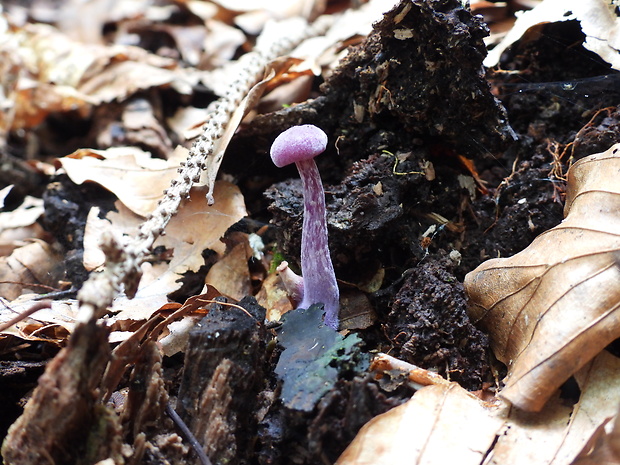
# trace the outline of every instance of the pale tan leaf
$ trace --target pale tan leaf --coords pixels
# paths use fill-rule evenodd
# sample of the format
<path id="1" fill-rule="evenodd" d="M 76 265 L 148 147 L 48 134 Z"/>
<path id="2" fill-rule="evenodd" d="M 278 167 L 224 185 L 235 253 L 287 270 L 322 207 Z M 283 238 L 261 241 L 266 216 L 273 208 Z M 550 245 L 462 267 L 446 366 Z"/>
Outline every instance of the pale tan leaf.
<path id="1" fill-rule="evenodd" d="M 564 221 L 556 227 L 538 236 L 530 246 L 512 258 L 488 260 L 466 276 L 465 287 L 470 299 L 470 316 L 489 333 L 496 356 L 510 368 L 501 395 L 522 409 L 533 411 L 540 410 L 545 402 L 564 381 L 595 356 L 609 343 L 620 336 L 620 145 L 615 145 L 607 151 L 580 160 L 570 169 Z"/>
<path id="2" fill-rule="evenodd" d="M 583 447 L 574 464 L 579 465 L 620 465 L 620 416 L 617 412 L 620 408 L 620 360 L 604 351 L 592 363 L 585 366 L 576 376 L 582 390 L 586 390 L 582 397 L 588 395 L 588 402 L 580 400 L 582 407 L 579 412 L 586 411 L 580 417 L 580 421 L 574 421 L 576 431 L 583 430 L 590 432 L 590 439 Z"/>
<path id="3" fill-rule="evenodd" d="M 315 62 L 323 67 L 331 64 L 330 68 L 334 70 L 337 59 L 347 54 L 345 44 L 350 44 L 351 39 L 366 37 L 372 30 L 373 24 L 381 19 L 383 14 L 393 8 L 398 2 L 394 0 L 370 0 L 356 8 L 349 8 L 336 18 L 334 23 L 325 35 L 311 38 L 302 42 L 290 55 L 304 60 L 304 65 L 309 67 L 308 62 Z"/>
<path id="4" fill-rule="evenodd" d="M 557 397 L 551 398 L 540 412 L 527 412 L 517 409 L 513 409 L 507 421 L 506 431 L 499 438 L 485 465 L 570 465 L 587 443 L 591 436 L 617 412 L 620 401 L 620 359 L 604 351 L 585 366 L 575 375 L 581 390 L 581 395 L 578 403 L 571 407 Z"/>
<path id="5" fill-rule="evenodd" d="M 582 452 L 573 463 L 572 465 L 620 465 L 620 415 L 617 414 L 611 421 L 600 426 L 592 437 L 590 442 L 585 446 Z"/>
<path id="6" fill-rule="evenodd" d="M 43 200 L 27 195 L 21 205 L 14 210 L 6 212 L 0 212 L 0 256 L 10 255 L 17 248 L 26 245 L 26 240 L 41 238 L 46 235 L 43 229 L 36 221 L 42 216 L 44 211 L 43 204 Z M 4 191 L 8 192 L 12 186 L 9 186 L 1 191 L 0 194 Z"/>
<path id="7" fill-rule="evenodd" d="M 62 257 L 46 242 L 39 240 L 33 240 L 32 242 L 16 249 L 9 256 L 0 258 L 0 295 L 8 300 L 14 300 L 26 291 L 42 291 L 39 285 L 48 286 L 55 286 L 58 272 L 62 264 Z"/>
<path id="8" fill-rule="evenodd" d="M 138 47 L 121 45 L 109 46 L 94 44 L 89 45 L 75 41 L 51 26 L 40 24 L 28 24 L 22 28 L 9 29 L 5 34 L 3 43 L 10 44 L 0 50 L 0 56 L 9 52 L 13 63 L 9 73 L 19 76 L 8 97 L 3 103 L 4 107 L 11 108 L 10 129 L 28 128 L 38 125 L 51 113 L 57 112 L 78 111 L 85 117 L 93 105 L 114 100 L 122 100 L 140 90 L 169 85 L 179 92 L 188 94 L 195 79 L 190 77 L 192 73 L 178 68 L 173 60 L 152 54 Z"/>
<path id="9" fill-rule="evenodd" d="M 177 175 L 177 171 L 181 161 L 187 157 L 187 149 L 179 146 L 168 160 L 152 158 L 151 154 L 135 147 L 114 147 L 106 150 L 80 149 L 70 155 L 58 160 L 71 180 L 78 185 L 88 181 L 96 182 L 114 194 L 131 210 L 138 215 L 145 217 L 154 210 L 159 200 L 163 198 L 163 192 Z"/>
<path id="10" fill-rule="evenodd" d="M 49 234 L 37 221 L 29 226 L 23 226 L 16 228 L 5 229 L 0 231 L 0 256 L 6 256 L 11 254 L 16 249 L 26 245 L 34 239 L 42 239 L 49 238 Z"/>
<path id="11" fill-rule="evenodd" d="M 172 356 L 179 352 L 184 351 L 189 339 L 189 333 L 204 316 L 200 315 L 201 316 L 190 316 L 178 321 L 173 322 L 168 325 L 169 334 L 160 339 L 159 344 L 164 355 L 168 356 Z"/>
<path id="12" fill-rule="evenodd" d="M 22 82 L 16 92 L 14 97 L 15 113 L 12 123 L 11 129 L 27 129 L 41 124 L 50 113 L 73 111 L 79 112 L 82 117 L 86 117 L 90 111 L 91 105 L 86 96 L 82 95 L 71 87 L 67 86 L 54 85 L 49 83 L 40 83 Z"/>
<path id="13" fill-rule="evenodd" d="M 354 440 L 335 463 L 339 465 L 374 465 L 441 464 L 480 465 L 503 424 L 503 420 L 495 416 L 493 408 L 473 396 L 456 384 L 452 383 L 428 386 L 421 389 L 407 402 L 373 419 L 362 428 Z"/>
<path id="14" fill-rule="evenodd" d="M 274 3 L 273 0 L 214 0 L 215 3 L 227 9 L 239 12 L 244 12 L 256 10 L 267 10 L 275 17 L 283 18 L 300 16 L 307 7 L 318 2 L 315 0 L 292 0 L 285 5 Z"/>
<path id="15" fill-rule="evenodd" d="M 240 300 L 244 297 L 251 294 L 251 283 L 248 265 L 248 260 L 252 255 L 252 250 L 247 241 L 237 244 L 221 259 L 211 267 L 205 279 L 206 285 L 211 285 L 218 289 L 222 294 L 231 297 L 236 300 Z"/>
<path id="16" fill-rule="evenodd" d="M 206 21 L 206 25 L 209 32 L 206 36 L 202 45 L 203 61 L 207 62 L 211 68 L 222 66 L 232 59 L 238 48 L 242 46 L 246 39 L 246 35 L 237 28 L 219 21 L 210 19 Z M 177 42 L 184 43 L 177 38 Z M 186 29 L 184 27 L 178 29 Z"/>
<path id="17" fill-rule="evenodd" d="M 242 194 L 236 186 L 222 181 L 217 181 L 214 193 L 217 204 L 213 206 L 207 205 L 205 196 L 206 188 L 193 188 L 189 198 L 167 226 L 166 233 L 155 242 L 154 247 L 163 246 L 171 255 L 169 262 L 142 264 L 143 276 L 135 298 L 130 300 L 121 295 L 114 301 L 113 310 L 124 310 L 117 318 L 139 320 L 147 318 L 167 301 L 167 295 L 181 287 L 180 279 L 185 272 L 198 270 L 204 263 L 201 253 L 206 249 L 210 249 L 221 255 L 225 253 L 225 245 L 220 240 L 228 228 L 247 214 Z M 118 211 L 108 213 L 105 220 L 98 219 L 96 209 L 89 214 L 84 238 L 85 252 L 89 267 L 94 268 L 103 264 L 103 255 L 97 251 L 99 236 L 106 230 L 127 236 L 134 236 L 143 220 L 118 201 L 116 207 Z"/>
<path id="18" fill-rule="evenodd" d="M 208 116 L 208 111 L 203 108 L 189 107 L 180 107 L 173 116 L 169 117 L 166 121 L 171 130 L 173 130 L 181 140 L 188 139 L 192 139 L 199 136 L 202 132 L 202 128 Z"/>
<path id="19" fill-rule="evenodd" d="M 270 273 L 265 279 L 260 290 L 256 296 L 257 302 L 267 310 L 266 319 L 270 321 L 279 321 L 282 315 L 294 308 L 288 296 L 288 293 L 279 274 L 275 273 Z"/>
<path id="20" fill-rule="evenodd" d="M 45 307 L 21 321 L 0 332 L 0 341 L 2 336 L 14 336 L 23 340 L 49 342 L 60 344 L 66 341 L 67 336 L 72 332 L 76 324 L 76 318 L 78 311 L 78 301 L 67 299 L 62 301 L 51 301 L 49 307 Z M 10 321 L 18 315 L 27 311 L 37 302 L 33 300 L 34 294 L 24 294 L 14 301 L 0 307 L 0 325 Z"/>
<path id="21" fill-rule="evenodd" d="M 525 412 L 498 401 L 484 402 L 437 375 L 384 354 L 374 359 L 371 369 L 379 376 L 385 372 L 403 371 L 414 384 L 423 386 L 410 401 L 372 420 L 360 430 L 356 438 L 336 463 L 350 465 L 395 463 L 402 464 L 436 464 L 471 463 L 489 465 L 571 465 L 575 459 L 617 412 L 620 401 L 620 359 L 604 351 L 575 375 L 582 392 L 579 401 L 572 407 L 557 395 L 549 400 L 540 412 Z"/>
<path id="22" fill-rule="evenodd" d="M 87 96 L 89 101 L 96 104 L 112 101 L 116 99 L 122 100 L 140 90 L 171 84 L 177 92 L 184 94 L 191 94 L 191 83 L 179 72 L 153 66 L 147 63 L 131 61 L 123 61 L 116 63 L 112 63 L 99 73 L 80 84 L 78 91 Z"/>
<path id="23" fill-rule="evenodd" d="M 9 229 L 14 229 L 33 225 L 43 213 L 44 209 L 42 199 L 30 196 L 26 196 L 21 204 L 15 210 L 7 212 L 0 212 L 0 232 Z"/>

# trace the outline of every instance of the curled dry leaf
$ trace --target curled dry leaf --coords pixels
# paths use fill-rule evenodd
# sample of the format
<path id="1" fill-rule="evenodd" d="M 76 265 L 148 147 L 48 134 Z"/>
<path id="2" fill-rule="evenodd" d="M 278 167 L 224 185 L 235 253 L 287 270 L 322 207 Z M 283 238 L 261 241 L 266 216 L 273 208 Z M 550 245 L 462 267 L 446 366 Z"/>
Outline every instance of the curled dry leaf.
<path id="1" fill-rule="evenodd" d="M 185 71 L 177 68 L 173 60 L 149 53 L 141 48 L 123 45 L 109 46 L 93 44 L 87 45 L 71 39 L 51 26 L 40 24 L 29 24 L 23 27 L 12 27 L 0 18 L 0 26 L 5 29 L 0 46 L 0 56 L 11 60 L 2 69 L 8 73 L 3 78 L 10 91 L 7 98 L 3 99 L 3 104 L 10 109 L 9 117 L 0 120 L 0 130 L 31 128 L 41 123 L 50 113 L 59 112 L 78 111 L 83 116 L 87 116 L 93 105 L 116 100 L 121 101 L 138 91 L 158 86 L 170 86 L 180 93 L 190 94 L 192 80 Z"/>
<path id="2" fill-rule="evenodd" d="M 294 308 L 288 296 L 288 293 L 279 274 L 275 273 L 271 273 L 265 279 L 260 290 L 256 296 L 257 302 L 267 310 L 266 319 L 270 321 L 279 321 L 284 314 Z"/>
<path id="3" fill-rule="evenodd" d="M 27 290 L 35 291 L 48 290 L 57 285 L 58 272 L 61 268 L 62 258 L 48 243 L 40 240 L 34 240 L 26 245 L 15 249 L 9 256 L 0 258 L 0 296 L 10 300 L 14 300 Z"/>
<path id="4" fill-rule="evenodd" d="M 44 212 L 43 204 L 43 200 L 32 196 L 26 196 L 19 207 L 12 211 L 0 212 L 0 232 L 10 229 L 14 229 L 23 227 L 32 226 Z"/>
<path id="5" fill-rule="evenodd" d="M 24 294 L 8 305 L 0 307 L 0 355 L 6 349 L 11 347 L 10 339 L 17 341 L 38 341 L 60 345 L 64 344 L 75 326 L 78 307 L 77 301 L 71 300 L 42 302 L 33 300 L 34 294 Z M 16 320 L 18 316 L 30 313 L 34 308 L 38 310 L 8 327 L 5 326 Z"/>
<path id="6" fill-rule="evenodd" d="M 518 409 L 512 409 L 506 423 L 506 428 L 487 457 L 486 465 L 571 465 L 580 452 L 605 424 L 617 413 L 620 402 L 620 359 L 604 351 L 576 373 L 575 377 L 581 392 L 579 400 L 574 406 L 568 406 L 565 400 L 555 396 L 549 400 L 540 412 L 525 412 Z"/>
<path id="7" fill-rule="evenodd" d="M 25 245 L 30 239 L 46 237 L 43 229 L 37 222 L 38 218 L 44 213 L 43 200 L 27 195 L 21 205 L 13 211 L 0 212 L 0 256 L 10 255 L 14 250 Z M 2 193 L 6 188 L 0 191 L 0 200 Z"/>
<path id="8" fill-rule="evenodd" d="M 598 428 L 596 433 L 591 439 L 582 452 L 573 463 L 572 465 L 620 465 L 620 415 L 617 414 L 613 419 Z"/>
<path id="9" fill-rule="evenodd" d="M 620 335 L 620 144 L 603 153 L 592 155 L 577 162 L 569 171 L 564 221 L 556 227 L 538 236 L 529 247 L 512 257 L 487 261 L 465 277 L 465 288 L 471 303 L 470 316 L 490 335 L 495 355 L 510 368 L 501 395 L 523 410 L 538 411 L 561 384 Z"/>
<path id="10" fill-rule="evenodd" d="M 224 295 L 239 300 L 252 293 L 252 289 L 250 273 L 248 266 L 248 260 L 252 256 L 253 252 L 250 246 L 246 235 L 242 235 L 242 239 L 229 250 L 227 251 L 226 255 L 213 265 L 210 269 L 205 279 L 206 285 L 205 292 L 209 285 L 216 288 Z"/>

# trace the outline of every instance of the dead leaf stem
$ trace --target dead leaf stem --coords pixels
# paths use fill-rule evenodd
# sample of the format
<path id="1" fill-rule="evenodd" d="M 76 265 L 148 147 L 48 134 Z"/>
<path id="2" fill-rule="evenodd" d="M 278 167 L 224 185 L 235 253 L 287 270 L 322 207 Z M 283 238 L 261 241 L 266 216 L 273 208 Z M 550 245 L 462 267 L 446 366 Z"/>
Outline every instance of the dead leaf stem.
<path id="1" fill-rule="evenodd" d="M 0 324 L 0 332 L 4 331 L 15 324 L 23 320 L 33 314 L 43 309 L 51 308 L 52 304 L 52 300 L 43 300 L 36 302 L 28 309 L 18 314 L 10 320 L 4 323 Z"/>

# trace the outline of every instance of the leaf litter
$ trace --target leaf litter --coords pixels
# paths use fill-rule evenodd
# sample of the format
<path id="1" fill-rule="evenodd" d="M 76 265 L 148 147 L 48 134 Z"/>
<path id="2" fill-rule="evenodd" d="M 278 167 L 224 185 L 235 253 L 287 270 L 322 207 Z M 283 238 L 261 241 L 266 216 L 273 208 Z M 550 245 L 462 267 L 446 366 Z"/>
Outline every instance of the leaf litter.
<path id="1" fill-rule="evenodd" d="M 619 216 L 620 185 L 617 178 L 620 167 L 620 146 L 615 145 L 606 152 L 589 156 L 578 161 L 569 169 L 564 222 L 538 236 L 528 248 L 510 258 L 489 260 L 466 276 L 465 286 L 471 301 L 470 313 L 474 320 L 489 332 L 496 356 L 510 368 L 501 395 L 520 408 L 530 411 L 538 411 L 563 382 L 620 335 L 617 325 L 620 296 L 618 282 L 618 254 L 620 249 Z"/>
<path id="2" fill-rule="evenodd" d="M 611 463 L 619 463 L 614 448 L 618 409 L 616 367 L 617 359 L 601 350 L 616 338 L 613 325 L 599 324 L 604 337 L 589 337 L 572 339 L 565 334 L 566 312 L 555 318 L 549 311 L 562 299 L 571 300 L 576 291 L 570 284 L 565 296 L 549 300 L 549 293 L 560 290 L 566 276 L 586 276 L 572 267 L 577 261 L 585 267 L 597 267 L 587 259 L 599 252 L 592 252 L 552 264 L 551 269 L 561 267 L 561 278 L 538 288 L 550 290 L 544 295 L 529 295 L 527 301 L 542 312 L 530 314 L 516 332 L 510 322 L 500 320 L 497 325 L 487 325 L 476 313 L 476 304 L 469 312 L 490 336 L 496 356 L 508 365 L 506 385 L 496 380 L 497 387 L 487 379 L 479 392 L 484 402 L 453 383 L 438 380 L 436 370 L 450 376 L 450 365 L 443 367 L 432 361 L 443 359 L 418 356 L 419 363 L 428 367 L 426 378 L 435 380 L 434 385 L 421 388 L 411 397 L 411 385 L 395 380 L 390 390 L 378 379 L 360 381 L 365 374 L 359 368 L 343 378 L 334 368 L 334 364 L 350 366 L 348 357 L 358 357 L 360 341 L 402 354 L 415 354 L 413 339 L 400 343 L 401 334 L 380 335 L 376 329 L 386 324 L 385 314 L 402 304 L 388 300 L 399 290 L 399 280 L 392 274 L 402 274 L 409 284 L 423 281 L 408 278 L 408 267 L 415 268 L 415 261 L 432 261 L 447 250 L 459 249 L 464 261 L 440 266 L 434 278 L 449 287 L 471 269 L 465 266 L 494 252 L 493 248 L 471 251 L 462 242 L 469 230 L 483 238 L 487 220 L 481 208 L 478 226 L 463 220 L 466 211 L 480 201 L 480 193 L 470 191 L 445 203 L 462 206 L 460 211 L 442 209 L 440 205 L 409 204 L 411 185 L 404 180 L 414 178 L 420 166 L 429 166 L 427 153 L 418 160 L 419 153 L 396 152 L 400 165 L 378 177 L 371 151 L 378 147 L 377 154 L 396 143 L 393 121 L 386 125 L 383 117 L 395 108 L 393 99 L 398 97 L 390 79 L 398 70 L 391 61 L 389 66 L 378 67 L 381 79 L 368 109 L 380 131 L 373 134 L 367 128 L 360 131 L 368 114 L 357 108 L 347 117 L 331 115 L 325 111 L 325 123 L 333 129 L 336 146 L 341 150 L 340 167 L 332 167 L 331 182 L 338 182 L 339 170 L 350 169 L 346 186 L 356 192 L 355 212 L 370 213 L 362 230 L 370 247 L 393 257 L 413 254 L 407 266 L 398 260 L 380 263 L 383 258 L 372 257 L 377 262 L 349 273 L 343 265 L 347 256 L 354 262 L 368 250 L 359 240 L 352 241 L 349 248 L 336 244 L 338 260 L 346 282 L 365 296 L 365 304 L 354 304 L 353 313 L 374 314 L 359 333 L 350 334 L 345 338 L 331 331 L 326 348 L 335 346 L 318 359 L 312 357 L 287 367 L 293 367 L 284 377 L 283 400 L 291 410 L 281 417 L 275 399 L 279 398 L 278 383 L 275 377 L 264 381 L 269 387 L 261 393 L 261 409 L 256 416 L 261 432 L 258 436 L 257 454 L 263 461 L 277 450 L 282 454 L 272 463 L 284 463 L 281 457 L 294 454 L 301 463 L 315 463 L 316 457 L 330 457 L 333 462 L 366 420 L 375 417 L 361 432 L 337 463 L 449 463 L 453 461 L 471 463 L 590 463 L 604 459 Z M 3 234 L 10 232 L 2 256 L 8 272 L 3 283 L 4 308 L 0 311 L 0 324 L 31 308 L 34 295 L 26 293 L 70 293 L 17 324 L 0 332 L 0 354 L 35 354 L 27 341 L 66 347 L 50 365 L 24 414 L 3 446 L 3 455 L 15 463 L 38 463 L 33 457 L 50 453 L 58 458 L 67 452 L 72 460 L 79 456 L 84 460 L 102 460 L 106 463 L 122 463 L 130 455 L 134 463 L 149 463 L 144 452 L 147 447 L 156 457 L 175 457 L 177 461 L 185 460 L 171 431 L 160 425 L 166 424 L 162 407 L 168 396 L 162 384 L 161 359 L 154 341 L 168 357 L 184 350 L 189 330 L 200 325 L 200 320 L 217 298 L 229 297 L 228 304 L 232 305 L 247 294 L 256 294 L 274 320 L 293 307 L 281 290 L 277 275 L 268 272 L 274 252 L 268 248 L 264 258 L 257 259 L 249 245 L 248 233 L 255 232 L 243 218 L 260 210 L 264 205 L 247 196 L 250 191 L 244 171 L 247 164 L 239 145 L 248 129 L 255 142 L 244 147 L 260 153 L 274 133 L 298 118 L 306 108 L 316 111 L 311 99 L 317 95 L 315 86 L 310 85 L 330 76 L 348 44 L 360 42 L 369 32 L 372 21 L 381 15 L 348 9 L 343 16 L 334 15 L 336 26 L 323 36 L 302 41 L 297 52 L 292 52 L 288 60 L 270 62 L 275 72 L 258 74 L 253 93 L 242 92 L 237 111 L 225 113 L 234 120 L 212 148 L 215 155 L 208 159 L 207 187 L 196 186 L 186 193 L 189 197 L 165 229 L 165 235 L 153 238 L 146 260 L 139 262 L 140 273 L 129 271 L 125 283 L 127 292 L 138 297 L 130 301 L 117 288 L 108 308 L 105 295 L 101 300 L 106 310 L 105 320 L 111 335 L 82 324 L 78 301 L 71 299 L 72 269 L 58 257 L 67 252 L 35 221 L 42 215 L 50 215 L 38 200 L 40 191 L 25 199 L 15 199 L 16 194 L 7 192 L 2 224 Z M 173 154 L 170 149 L 177 143 L 186 144 L 186 136 L 196 136 L 201 123 L 212 118 L 214 106 L 208 107 L 195 94 L 225 96 L 227 85 L 242 67 L 227 66 L 234 53 L 243 56 L 247 46 L 245 32 L 259 33 L 273 17 L 282 15 L 281 11 L 257 10 L 240 13 L 215 3 L 194 2 L 168 7 L 124 3 L 111 10 L 101 9 L 97 15 L 86 15 L 93 18 L 93 28 L 79 28 L 70 18 L 102 3 L 86 6 L 73 1 L 62 8 L 45 13 L 51 26 L 25 22 L 10 4 L 2 18 L 3 35 L 0 50 L 8 70 L 3 76 L 2 107 L 11 109 L 3 115 L 0 135 L 11 135 L 2 144 L 37 157 L 46 163 L 60 154 L 72 154 L 55 160 L 56 176 L 68 175 L 69 182 L 79 187 L 82 193 L 92 191 L 94 184 L 102 186 L 117 199 L 115 204 L 93 203 L 83 215 L 84 238 L 82 245 L 79 229 L 66 228 L 64 240 L 84 247 L 84 261 L 78 253 L 79 264 L 89 270 L 114 269 L 114 262 L 108 260 L 119 250 L 132 255 L 134 249 L 123 249 L 133 238 L 144 234 L 139 225 L 171 197 L 163 192 L 171 183 L 188 150 L 180 147 Z M 611 170 L 603 164 L 586 169 L 600 172 L 593 178 L 609 183 L 592 187 L 593 195 L 576 195 L 574 188 L 585 180 L 569 181 L 565 223 L 544 235 L 551 236 L 572 222 L 589 230 L 572 242 L 579 255 L 586 243 L 601 245 L 601 241 L 587 238 L 597 224 L 607 224 L 614 215 L 595 217 L 589 214 L 598 211 L 591 205 L 602 205 L 599 211 L 613 204 L 605 197 L 610 191 L 615 197 L 617 184 Z M 57 122 L 67 118 L 67 127 L 112 110 L 114 105 L 128 105 L 138 93 L 150 101 L 145 112 L 153 111 L 153 119 L 121 119 L 121 127 L 132 136 L 120 140 L 137 141 L 138 148 L 127 145 L 116 147 L 117 123 L 108 124 L 96 139 L 89 136 L 46 143 L 46 136 Z M 119 431 L 120 423 L 83 386 L 103 387 L 104 399 L 122 396 L 119 382 L 135 362 L 131 377 L 133 381 L 148 380 L 149 394 L 142 398 L 134 386 L 129 388 L 131 402 L 126 406 L 124 420 L 132 424 L 135 439 L 129 439 L 124 450 L 113 431 Z M 407 253 L 392 248 L 393 237 L 386 236 L 377 242 L 377 222 L 373 223 L 370 196 L 386 199 L 396 198 L 400 208 L 421 223 L 417 226 L 400 222 L 401 213 L 392 216 L 387 224 L 394 232 L 400 229 L 423 243 L 423 255 L 416 256 L 415 241 L 405 241 Z M 55 379 L 60 381 L 64 405 L 70 396 L 87 401 L 79 404 L 83 407 L 43 440 L 38 441 L 35 432 L 39 427 L 46 431 L 59 412 L 46 407 L 55 394 L 45 388 Z M 539 378 L 532 384 L 525 384 L 518 375 L 521 364 L 526 364 L 525 373 L 540 365 L 538 357 L 550 343 L 557 343 L 564 362 L 551 376 Z M 89 430 L 95 417 L 108 433 L 91 435 L 93 447 L 88 456 L 67 448 L 63 451 L 56 447 L 75 435 L 74 426 L 85 425 L 84 432 Z M 282 324 L 280 342 L 286 347 L 279 359 L 283 365 L 288 359 L 286 354 L 295 353 L 304 338 L 314 343 L 314 334 L 305 324 L 289 342 L 282 332 L 297 315 L 289 312 Z M 195 295 L 179 299 L 186 304 L 169 302 L 170 293 L 177 292 L 191 273 L 198 277 Z M 523 205 L 518 198 L 498 195 L 496 205 L 498 226 L 513 205 Z M 433 158 L 434 177 L 425 182 L 444 183 L 453 175 L 441 159 Z M 447 232 L 441 226 L 429 241 L 423 233 L 429 229 L 429 218 L 448 218 L 454 229 Z M 581 392 L 570 400 L 556 389 L 571 375 Z M 109 357 L 95 343 L 106 339 L 117 345 L 116 358 L 104 363 L 100 357 Z M 93 30 L 114 23 L 112 30 L 119 42 L 112 46 Z M 480 166 L 488 167 L 489 160 L 473 154 L 469 152 L 484 182 L 495 179 L 486 171 L 481 171 Z M 600 293 L 600 285 L 586 295 L 613 298 L 616 287 L 612 282 Z M 419 124 L 414 129 L 414 146 L 425 147 L 426 128 Z M 38 153 L 20 139 L 22 133 L 42 141 L 42 151 Z M 323 2 L 309 2 L 304 15 L 313 18 L 326 6 Z M 49 176 L 49 168 L 34 164 L 20 166 L 31 174 Z M 405 21 L 389 40 L 406 41 L 410 34 Z M 614 270 L 616 245 L 601 251 L 600 255 L 608 255 L 607 270 Z M 296 453 L 286 449 L 293 433 L 304 438 Z M 265 119 L 259 111 L 275 111 L 271 129 L 260 129 Z M 548 324 L 554 337 L 543 339 L 542 347 L 534 336 Z M 379 12 L 387 11 L 393 3 L 369 2 L 368 6 Z M 31 19 L 44 14 L 43 2 L 34 2 Z M 450 128 L 436 125 L 430 134 L 457 134 Z M 370 291 L 365 284 L 380 272 L 382 281 Z M 392 17 L 400 24 L 410 11 L 405 7 Z M 574 164 L 568 177 L 575 177 L 588 162 Z M 311 375 L 324 370 L 313 388 L 305 383 Z M 370 174 L 369 193 L 363 192 L 362 173 Z M 354 100 L 345 92 L 347 101 L 361 102 L 366 89 L 360 88 Z M 421 328 L 444 331 L 430 320 L 422 322 Z M 188 121 L 170 119 L 171 115 L 195 114 Z M 525 262 L 524 269 L 535 274 L 542 269 L 537 261 L 536 268 Z M 604 125 L 594 116 L 592 126 L 596 131 L 604 131 Z M 507 187 L 525 171 L 515 171 L 512 179 L 505 173 Z M 581 301 L 590 308 L 600 308 L 595 298 Z M 283 421 L 288 422 L 288 433 L 278 436 L 277 432 Z M 305 102 L 297 108 L 277 109 L 294 101 Z M 173 101 L 175 107 L 164 115 L 156 113 Z M 538 218 L 529 216 L 530 231 L 536 231 Z M 208 207 L 205 197 L 213 187 L 213 207 Z M 215 179 L 219 176 L 239 183 L 240 188 Z M 351 146 L 360 152 L 354 160 L 358 165 L 351 165 Z M 191 24 L 180 26 L 172 23 L 185 16 Z M 420 184 L 416 189 L 422 197 L 428 192 L 426 185 Z M 537 140 L 536 126 L 530 126 L 528 136 Z M 468 225 L 464 236 L 456 237 L 464 221 Z M 377 64 L 382 66 L 385 55 L 374 53 Z M 227 148 L 235 158 L 230 162 L 222 156 Z M 403 194 L 395 194 L 395 178 L 399 180 Z M 445 347 L 429 348 L 435 355 L 444 353 Z M 495 152 L 500 150 L 487 140 L 482 144 Z M 272 241 L 274 233 L 260 231 L 267 241 Z M 498 307 L 484 302 L 490 316 Z M 83 356 L 84 350 L 96 355 L 90 362 Z M 259 174 L 275 179 L 280 175 L 268 171 Z M 143 398 L 146 406 L 140 410 L 134 401 Z M 382 372 L 384 378 L 395 376 L 396 370 Z M 107 363 L 104 382 L 99 386 L 103 366 Z M 163 47 L 150 49 L 149 43 L 166 43 Z M 160 142 L 149 141 L 147 133 L 155 134 Z M 19 361 L 8 358 L 12 367 L 19 368 Z M 341 76 L 330 84 L 332 89 L 346 89 L 335 84 Z M 338 118 L 345 129 L 340 132 L 335 122 Z M 545 247 L 544 252 L 557 252 L 559 248 Z M 477 303 L 477 293 L 470 293 L 471 302 Z M 280 237 L 279 246 L 292 250 Z M 531 168 L 538 169 L 536 152 Z M 294 235 L 295 225 L 283 229 Z M 415 300 L 422 306 L 429 303 L 423 298 Z M 582 282 L 594 284 L 594 274 L 589 278 Z M 554 163 L 565 164 L 566 160 L 553 158 Z M 579 148 L 584 156 L 588 141 Z M 234 229 L 239 229 L 239 237 L 232 239 Z M 455 185 L 459 185 L 459 173 L 454 175 Z M 376 416 L 390 407 L 395 407 L 384 415 Z M 217 215 L 204 214 L 218 208 Z M 144 27 L 153 23 L 159 23 L 157 28 Z M 575 214 L 584 207 L 588 214 Z M 369 144 L 361 143 L 369 133 Z M 18 391 L 10 399 L 20 400 Z M 293 413 L 301 405 L 303 414 Z M 232 170 L 227 164 L 236 165 L 238 171 Z M 553 115 L 550 106 L 544 115 Z M 525 412 L 520 407 L 541 412 Z M 293 7 L 302 11 L 301 2 Z M 495 194 L 492 188 L 484 197 Z M 400 127 L 395 133 L 406 134 Z M 296 87 L 286 88 L 288 81 Z M 423 212 L 428 206 L 431 216 Z M 404 291 L 400 297 L 410 299 Z M 489 11 L 474 5 L 478 11 Z M 349 253 L 357 248 L 359 255 Z M 217 193 L 225 185 L 224 194 Z M 315 419 L 304 422 L 303 417 Z M 452 142 L 461 147 L 456 138 Z M 335 425 L 331 432 L 327 425 Z M 164 359 L 166 364 L 175 359 Z M 511 409 L 506 399 L 514 404 Z M 369 87 L 375 82 L 369 78 Z M 363 20 L 344 19 L 357 17 Z M 318 312 L 310 315 L 316 319 Z"/>

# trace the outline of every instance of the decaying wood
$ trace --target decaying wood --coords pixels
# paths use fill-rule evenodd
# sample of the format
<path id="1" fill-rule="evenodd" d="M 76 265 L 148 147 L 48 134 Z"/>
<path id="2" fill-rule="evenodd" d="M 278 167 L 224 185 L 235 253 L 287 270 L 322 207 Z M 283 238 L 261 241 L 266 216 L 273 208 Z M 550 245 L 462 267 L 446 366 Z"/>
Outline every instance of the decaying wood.
<path id="1" fill-rule="evenodd" d="M 109 357 L 107 338 L 108 331 L 94 323 L 77 326 L 68 344 L 49 364 L 21 417 L 12 425 L 2 447 L 2 456 L 5 462 L 14 465 L 42 465 L 66 463 L 79 464 L 90 464 L 110 458 L 116 463 L 121 462 L 121 445 L 118 420 L 115 414 L 99 403 L 96 390 Z"/>
<path id="2" fill-rule="evenodd" d="M 129 390 L 121 419 L 125 431 L 130 433 L 131 437 L 125 439 L 133 442 L 134 451 L 141 451 L 139 445 L 145 440 L 140 436 L 147 432 L 157 432 L 161 430 L 161 425 L 165 417 L 165 408 L 168 401 L 168 394 L 164 385 L 161 363 L 162 359 L 161 353 L 154 342 L 149 341 L 144 347 L 140 358 L 136 364 L 130 378 Z M 137 457 L 134 452 L 133 460 L 138 464 L 141 457 Z"/>
<path id="3" fill-rule="evenodd" d="M 264 378 L 263 371 L 265 331 L 263 323 L 266 311 L 252 298 L 246 298 L 239 303 L 243 308 L 216 303 L 208 314 L 190 335 L 185 358 L 185 369 L 177 403 L 177 411 L 196 437 L 213 463 L 237 464 L 243 462 L 249 451 L 249 442 L 252 438 L 247 436 L 247 431 L 254 431 L 248 427 L 255 423 L 252 413 Z"/>

